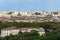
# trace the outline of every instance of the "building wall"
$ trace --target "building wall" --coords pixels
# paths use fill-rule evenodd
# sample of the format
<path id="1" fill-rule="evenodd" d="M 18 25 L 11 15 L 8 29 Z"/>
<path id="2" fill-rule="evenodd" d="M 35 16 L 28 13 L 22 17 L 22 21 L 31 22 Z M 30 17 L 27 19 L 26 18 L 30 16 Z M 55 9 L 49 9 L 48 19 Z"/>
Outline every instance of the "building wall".
<path id="1" fill-rule="evenodd" d="M 10 34 L 15 35 L 19 33 L 20 31 L 24 33 L 25 32 L 31 32 L 29 31 L 34 30 L 39 31 L 37 32 L 41 35 L 45 34 L 45 33 L 44 29 L 39 28 L 41 29 L 31 28 L 22 28 L 20 29 L 7 29 L 9 30 L 5 29 L 2 29 L 1 32 L 1 37 L 10 36 Z"/>
<path id="2" fill-rule="evenodd" d="M 13 14 L 9 15 L 8 14 L 10 11 L 0 11 L 0 17 L 9 17 L 13 16 L 14 17 L 18 15 L 19 12 L 21 15 L 22 16 L 36 16 L 36 15 L 33 14 L 36 12 L 26 11 L 18 11 L 20 12 L 16 11 L 11 11 L 12 13 Z M 48 15 L 49 14 L 51 14 L 51 12 L 47 12 L 41 11 L 42 12 L 39 11 L 35 11 L 42 14 L 37 16 L 44 16 L 42 17 L 44 17 Z M 59 11 L 59 15 L 60 17 L 60 13 Z"/>
<path id="3" fill-rule="evenodd" d="M 20 30 L 18 29 L 13 29 L 11 30 L 1 30 L 1 37 L 10 36 L 10 34 L 14 35 L 18 34 Z"/>
<path id="4" fill-rule="evenodd" d="M 12 15 L 10 15 L 14 17 L 18 15 L 18 11 L 12 12 Z"/>

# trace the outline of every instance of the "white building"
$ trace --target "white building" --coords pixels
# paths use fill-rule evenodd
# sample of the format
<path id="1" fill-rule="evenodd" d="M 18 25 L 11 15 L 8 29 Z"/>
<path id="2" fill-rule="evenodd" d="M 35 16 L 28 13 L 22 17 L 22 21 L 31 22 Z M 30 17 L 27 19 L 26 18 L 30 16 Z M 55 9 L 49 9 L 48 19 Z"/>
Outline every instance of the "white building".
<path id="1" fill-rule="evenodd" d="M 21 31 L 24 32 L 31 32 L 29 31 L 34 30 L 38 31 L 39 35 L 44 35 L 45 34 L 45 30 L 42 28 L 22 28 Z"/>
<path id="2" fill-rule="evenodd" d="M 56 12 L 52 12 L 52 15 L 58 17 L 56 16 L 60 17 L 60 11 Z"/>
<path id="3" fill-rule="evenodd" d="M 13 17 L 18 15 L 18 11 L 0 11 L 0 17 L 7 17 L 5 18 L 9 17 L 13 16 Z M 11 12 L 11 14 L 8 13 Z"/>
<path id="4" fill-rule="evenodd" d="M 15 35 L 19 33 L 20 29 L 14 28 L 4 28 L 6 29 L 1 29 L 1 36 L 0 34 L 1 37 L 10 36 L 10 34 Z"/>
<path id="5" fill-rule="evenodd" d="M 9 13 L 9 11 L 0 11 L 0 17 L 9 17 L 11 16 L 6 14 Z"/>
<path id="6" fill-rule="evenodd" d="M 35 21 L 36 20 L 15 20 L 15 22 L 31 22 L 31 23 Z"/>
<path id="7" fill-rule="evenodd" d="M 21 16 L 33 16 L 34 14 L 34 12 L 28 11 L 20 11 Z"/>
<path id="8" fill-rule="evenodd" d="M 10 36 L 10 34 L 15 35 L 19 33 L 20 31 L 24 33 L 25 32 L 31 32 L 29 31 L 34 30 L 39 31 L 37 32 L 41 35 L 45 34 L 45 30 L 42 28 L 21 28 L 19 29 L 15 27 L 10 27 L 12 28 L 7 28 L 1 29 L 1 36 L 0 34 L 1 37 Z"/>
<path id="9" fill-rule="evenodd" d="M 49 13 L 50 15 L 50 12 L 40 11 L 34 11 L 36 12 L 32 11 L 0 11 L 0 17 L 9 17 L 13 16 L 14 17 L 19 15 L 17 14 L 21 14 L 21 16 L 40 16 L 44 17 L 48 15 Z M 35 12 L 42 13 L 40 15 L 36 15 L 34 14 Z M 7 14 L 10 12 L 12 12 L 12 14 Z"/>
<path id="10" fill-rule="evenodd" d="M 16 17 L 18 15 L 18 11 L 13 11 L 15 12 L 12 12 L 11 16 Z"/>

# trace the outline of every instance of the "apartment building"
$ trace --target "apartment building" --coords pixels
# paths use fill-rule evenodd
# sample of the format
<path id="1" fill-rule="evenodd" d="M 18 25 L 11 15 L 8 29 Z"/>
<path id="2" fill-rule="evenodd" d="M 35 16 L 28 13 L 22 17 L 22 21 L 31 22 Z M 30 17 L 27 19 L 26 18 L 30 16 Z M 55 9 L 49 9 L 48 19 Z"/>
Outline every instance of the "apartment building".
<path id="1" fill-rule="evenodd" d="M 0 11 L 0 17 L 4 17 L 8 18 L 12 16 L 14 17 L 18 15 L 18 11 Z"/>
<path id="2" fill-rule="evenodd" d="M 9 17 L 11 16 L 6 14 L 9 13 L 9 11 L 0 11 L 0 17 Z"/>
<path id="3" fill-rule="evenodd" d="M 33 16 L 34 14 L 33 13 L 35 12 L 27 11 L 20 11 L 21 16 Z"/>
<path id="4" fill-rule="evenodd" d="M 19 33 L 20 31 L 24 33 L 25 32 L 31 32 L 29 31 L 34 30 L 39 31 L 37 32 L 41 35 L 44 35 L 45 34 L 45 30 L 42 28 L 22 28 L 10 27 L 12 28 L 7 28 L 1 29 L 1 32 L 0 37 L 10 36 L 10 34 L 15 35 Z"/>
<path id="5" fill-rule="evenodd" d="M 14 16 L 12 17 L 18 16 L 19 13 L 21 16 L 38 16 L 44 17 L 48 15 L 49 13 L 50 15 L 50 12 L 40 11 L 35 11 L 41 14 L 37 15 L 35 15 L 35 12 L 33 11 L 0 11 L 0 17 L 9 17 Z"/>
<path id="6" fill-rule="evenodd" d="M 52 12 L 53 17 L 54 16 L 56 16 L 60 17 L 60 12 Z"/>
<path id="7" fill-rule="evenodd" d="M 1 29 L 1 36 L 0 34 L 1 37 L 10 36 L 10 34 L 14 35 L 19 34 L 17 33 L 21 30 L 13 27 L 11 28 L 7 28 Z"/>

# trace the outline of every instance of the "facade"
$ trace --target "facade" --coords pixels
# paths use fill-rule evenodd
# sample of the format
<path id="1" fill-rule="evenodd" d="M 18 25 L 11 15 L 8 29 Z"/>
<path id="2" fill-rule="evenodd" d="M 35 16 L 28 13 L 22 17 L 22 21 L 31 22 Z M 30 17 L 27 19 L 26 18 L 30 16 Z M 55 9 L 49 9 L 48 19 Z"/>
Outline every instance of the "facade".
<path id="1" fill-rule="evenodd" d="M 0 11 L 0 17 L 8 17 L 10 16 L 6 14 L 9 12 L 5 11 Z"/>
<path id="2" fill-rule="evenodd" d="M 11 16 L 16 17 L 18 15 L 18 11 L 13 11 L 15 12 L 12 12 Z"/>
<path id="3" fill-rule="evenodd" d="M 28 11 L 20 11 L 21 16 L 34 16 L 34 12 Z"/>
<path id="4" fill-rule="evenodd" d="M 25 32 L 31 32 L 29 31 L 34 30 L 39 31 L 37 32 L 41 35 L 44 35 L 45 34 L 45 30 L 42 28 L 20 28 L 20 29 L 13 27 L 9 28 L 1 29 L 1 36 L 0 34 L 1 37 L 10 36 L 10 34 L 15 35 L 19 33 L 20 31 L 24 33 Z"/>
<path id="5" fill-rule="evenodd" d="M 4 28 L 6 29 L 1 29 L 1 36 L 0 34 L 1 37 L 10 36 L 10 34 L 15 35 L 19 33 L 20 29 L 13 28 L 9 29 L 11 28 Z"/>
<path id="6" fill-rule="evenodd" d="M 54 16 L 56 16 L 60 17 L 60 11 L 56 12 L 52 12 L 53 17 Z"/>
<path id="7" fill-rule="evenodd" d="M 8 18 L 12 16 L 14 17 L 18 15 L 18 11 L 4 11 L 0 11 L 0 17 L 4 17 Z M 9 13 L 11 12 L 11 14 Z"/>
<path id="8" fill-rule="evenodd" d="M 40 11 L 35 11 L 35 12 L 31 11 L 0 11 L 0 17 L 9 17 L 13 16 L 14 17 L 19 15 L 17 14 L 21 14 L 21 16 L 37 16 L 38 15 L 36 15 L 33 13 L 37 12 L 41 14 L 39 15 L 38 16 L 46 17 L 44 16 L 46 16 L 50 14 L 52 14 L 54 16 L 59 16 L 60 18 L 60 12 L 59 11 L 57 12 L 50 12 Z M 7 14 L 10 12 L 12 12 L 12 14 Z M 56 15 L 56 13 L 57 13 L 57 14 Z"/>
<path id="9" fill-rule="evenodd" d="M 52 23 L 52 21 L 56 22 L 54 21 L 59 22 L 60 22 L 60 12 L 50 12 L 40 11 L 34 11 L 36 12 L 30 11 L 0 11 L 0 20 L 5 22 L 5 21 L 9 22 L 13 22 L 14 19 L 16 22 L 47 22 L 51 21 Z M 38 14 L 35 13 L 37 12 Z M 9 20 L 8 21 L 8 19 L 9 19 Z M 13 20 L 10 20 L 11 19 Z"/>
<path id="10" fill-rule="evenodd" d="M 45 34 L 45 30 L 42 28 L 22 28 L 21 31 L 24 32 L 31 32 L 29 31 L 34 30 L 38 31 L 39 35 L 44 35 Z"/>
<path id="11" fill-rule="evenodd" d="M 36 20 L 15 20 L 15 22 L 34 22 Z"/>

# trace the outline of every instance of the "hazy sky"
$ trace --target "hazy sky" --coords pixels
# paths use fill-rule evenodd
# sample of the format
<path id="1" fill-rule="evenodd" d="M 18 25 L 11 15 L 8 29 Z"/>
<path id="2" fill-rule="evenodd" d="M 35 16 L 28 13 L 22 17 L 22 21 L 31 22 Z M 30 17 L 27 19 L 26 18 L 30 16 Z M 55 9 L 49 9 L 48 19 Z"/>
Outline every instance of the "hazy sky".
<path id="1" fill-rule="evenodd" d="M 47 11 L 59 11 L 60 9 L 60 0 L 0 0 L 0 10 L 19 10 L 28 11 L 29 10 L 34 11 L 38 11 L 38 10 L 42 11 L 46 10 Z"/>

